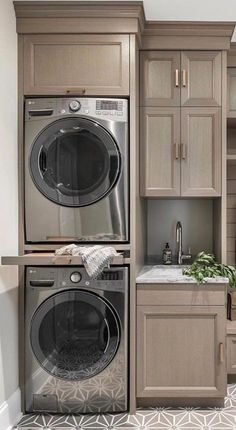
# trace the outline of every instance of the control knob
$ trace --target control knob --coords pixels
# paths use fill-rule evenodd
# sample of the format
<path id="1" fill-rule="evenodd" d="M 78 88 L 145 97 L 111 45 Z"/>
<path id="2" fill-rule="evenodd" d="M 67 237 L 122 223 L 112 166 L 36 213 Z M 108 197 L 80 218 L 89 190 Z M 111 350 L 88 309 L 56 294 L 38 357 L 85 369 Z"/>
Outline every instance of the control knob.
<path id="1" fill-rule="evenodd" d="M 69 108 L 72 112 L 76 112 L 80 110 L 81 106 L 81 103 L 77 100 L 72 100 L 69 104 Z"/>
<path id="2" fill-rule="evenodd" d="M 71 282 L 76 283 L 80 282 L 80 281 L 82 277 L 80 273 L 78 272 L 73 272 L 70 276 L 70 278 Z"/>

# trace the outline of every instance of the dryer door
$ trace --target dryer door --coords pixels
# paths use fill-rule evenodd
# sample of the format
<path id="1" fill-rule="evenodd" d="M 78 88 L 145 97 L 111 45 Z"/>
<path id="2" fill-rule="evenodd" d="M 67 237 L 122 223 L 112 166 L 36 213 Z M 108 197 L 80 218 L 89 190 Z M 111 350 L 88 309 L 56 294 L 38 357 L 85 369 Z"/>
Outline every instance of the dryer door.
<path id="1" fill-rule="evenodd" d="M 31 320 L 30 339 L 32 349 L 35 356 L 41 367 L 53 376 L 67 380 L 76 381 L 90 378 L 100 373 L 105 369 L 115 356 L 120 342 L 120 324 L 118 316 L 110 304 L 101 297 L 93 293 L 78 289 L 60 292 L 52 296 L 43 302 L 36 311 Z"/>
<path id="2" fill-rule="evenodd" d="M 77 207 L 89 205 L 102 199 L 110 192 L 118 179 L 121 167 L 120 153 L 112 135 L 96 122 L 88 118 L 76 117 L 67 117 L 62 119 L 57 120 L 44 128 L 42 132 L 38 135 L 33 143 L 29 159 L 29 169 L 33 180 L 36 186 L 42 194 L 50 200 L 60 205 L 72 207 Z"/>

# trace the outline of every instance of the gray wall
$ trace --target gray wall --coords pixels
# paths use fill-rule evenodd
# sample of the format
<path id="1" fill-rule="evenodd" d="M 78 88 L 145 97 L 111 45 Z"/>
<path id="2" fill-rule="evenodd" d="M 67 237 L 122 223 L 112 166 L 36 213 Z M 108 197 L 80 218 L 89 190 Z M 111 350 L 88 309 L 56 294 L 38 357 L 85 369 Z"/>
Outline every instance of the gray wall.
<path id="1" fill-rule="evenodd" d="M 176 253 L 176 222 L 181 221 L 183 228 L 183 246 L 184 252 L 188 252 L 188 247 L 191 247 L 191 253 L 195 255 L 202 250 L 212 252 L 213 244 L 213 204 L 212 200 L 204 199 L 183 199 L 179 200 L 175 199 L 149 199 L 147 211 L 147 239 L 148 243 L 147 250 L 148 256 L 155 255 L 162 256 L 162 250 L 166 242 L 169 242 L 172 252 Z"/>

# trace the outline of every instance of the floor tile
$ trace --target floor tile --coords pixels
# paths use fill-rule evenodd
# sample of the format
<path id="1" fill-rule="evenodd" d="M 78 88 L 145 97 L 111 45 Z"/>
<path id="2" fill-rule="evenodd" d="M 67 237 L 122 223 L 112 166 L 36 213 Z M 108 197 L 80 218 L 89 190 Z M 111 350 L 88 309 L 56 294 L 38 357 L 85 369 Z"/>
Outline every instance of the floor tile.
<path id="1" fill-rule="evenodd" d="M 228 387 L 228 393 L 225 402 L 225 408 L 209 408 L 203 409 L 196 407 L 190 407 L 173 409 L 169 407 L 154 407 L 146 409 L 139 408 L 134 416 L 127 413 L 115 414 L 81 415 L 73 415 L 27 414 L 22 417 L 17 427 L 18 430 L 115 430 L 209 430 L 236 430 L 236 384 L 230 384 Z"/>

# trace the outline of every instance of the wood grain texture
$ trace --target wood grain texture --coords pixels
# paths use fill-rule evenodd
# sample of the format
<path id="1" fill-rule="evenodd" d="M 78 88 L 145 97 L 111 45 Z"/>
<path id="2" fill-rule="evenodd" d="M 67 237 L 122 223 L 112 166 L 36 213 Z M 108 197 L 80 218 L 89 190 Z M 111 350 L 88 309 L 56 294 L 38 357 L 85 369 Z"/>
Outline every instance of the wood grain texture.
<path id="1" fill-rule="evenodd" d="M 216 51 L 222 50 L 229 49 L 230 45 L 230 37 L 228 36 L 217 37 L 211 36 L 199 37 L 199 32 L 198 35 L 189 35 L 187 38 L 186 35 L 142 35 L 142 49 L 147 50 L 203 50 L 218 50 Z"/>
<path id="2" fill-rule="evenodd" d="M 221 195 L 222 148 L 221 143 L 221 108 L 195 108 L 181 108 L 181 143 L 186 147 L 186 154 L 185 159 L 181 158 L 181 195 L 186 197 L 195 196 L 215 197 Z"/>
<path id="3" fill-rule="evenodd" d="M 124 35 L 29 35 L 24 37 L 24 92 L 26 95 L 65 94 L 69 91 L 74 94 L 85 89 L 85 95 L 129 95 L 129 36 Z"/>
<path id="4" fill-rule="evenodd" d="M 155 107 L 140 108 L 141 138 L 141 191 L 142 196 L 180 196 L 180 158 L 176 159 L 176 148 L 178 152 L 180 132 L 180 109 L 171 107 L 167 108 Z"/>
<path id="5" fill-rule="evenodd" d="M 17 256 L 3 256 L 1 259 L 1 263 L 4 265 L 17 265 L 21 266 L 34 265 L 83 265 L 81 257 L 77 256 L 70 256 L 65 255 L 57 256 L 53 253 L 45 252 L 38 252 L 40 253 L 33 252 L 35 253 L 30 253 Z M 114 257 L 111 264 L 130 264 L 130 258 L 125 259 L 122 255 L 118 257 Z"/>
<path id="6" fill-rule="evenodd" d="M 230 374 L 236 374 L 236 335 L 227 335 L 227 373 Z"/>
<path id="7" fill-rule="evenodd" d="M 221 342 L 225 348 L 225 338 L 226 316 L 224 306 L 151 306 L 138 306 L 137 323 L 137 329 L 139 334 L 137 342 L 137 397 L 179 397 L 186 396 L 186 391 L 189 397 L 224 397 L 226 393 L 226 361 L 220 362 L 219 353 L 219 346 Z"/>
<path id="8" fill-rule="evenodd" d="M 140 106 L 180 106 L 180 52 L 172 51 L 142 51 L 140 55 Z M 179 76 L 179 85 L 176 87 L 175 80 L 175 76 L 176 70 Z"/>
<path id="9" fill-rule="evenodd" d="M 189 284 L 185 283 L 181 284 L 137 284 L 137 305 L 140 306 L 144 305 L 146 306 L 156 304 L 160 306 L 165 305 L 181 305 L 194 306 L 198 305 L 203 306 L 221 306 L 225 304 L 226 290 L 226 284 Z"/>
<path id="10" fill-rule="evenodd" d="M 221 51 L 186 51 L 181 53 L 181 66 L 182 72 L 186 70 L 187 82 L 185 88 L 183 84 L 182 80 L 181 93 L 181 106 L 221 106 Z"/>
<path id="11" fill-rule="evenodd" d="M 144 10 L 142 2 L 137 1 L 133 2 L 124 2 L 110 1 L 102 2 L 91 1 L 87 2 L 81 1 L 63 1 L 57 2 L 45 1 L 42 3 L 39 1 L 33 1 L 25 2 L 14 2 L 14 4 L 17 20 L 17 32 L 21 34 L 60 33 L 68 34 L 79 33 L 102 33 L 123 34 L 133 33 L 137 34 L 143 30 L 145 22 Z"/>
<path id="12" fill-rule="evenodd" d="M 228 67 L 227 72 L 227 117 L 230 118 L 236 118 L 236 67 Z"/>

